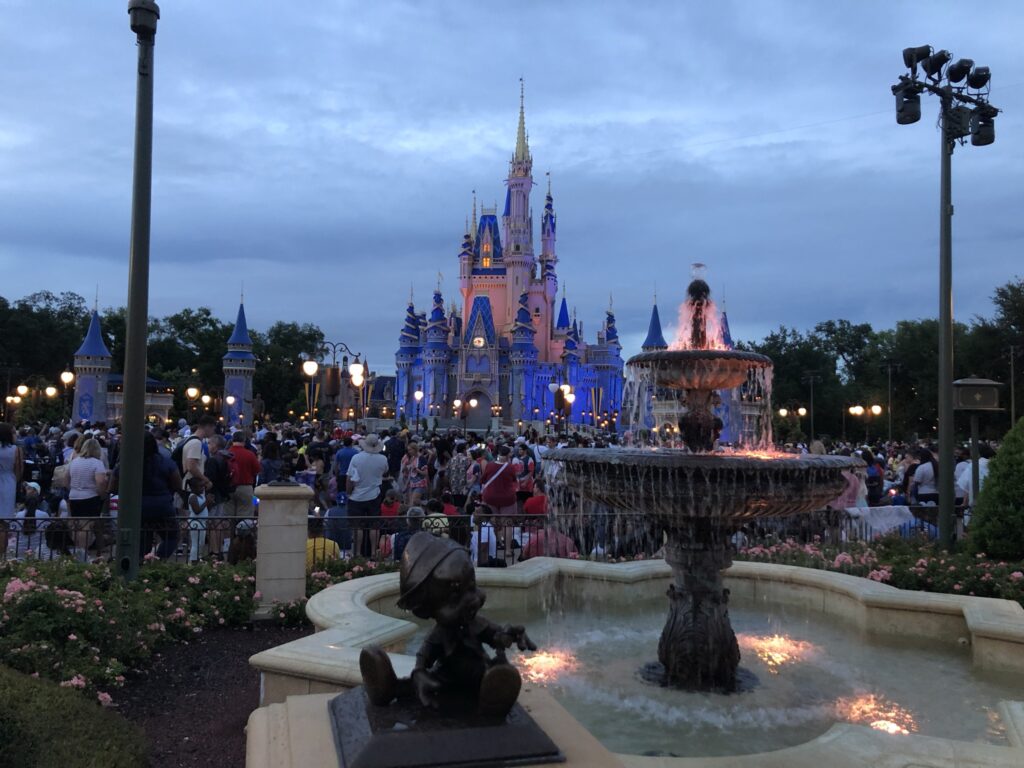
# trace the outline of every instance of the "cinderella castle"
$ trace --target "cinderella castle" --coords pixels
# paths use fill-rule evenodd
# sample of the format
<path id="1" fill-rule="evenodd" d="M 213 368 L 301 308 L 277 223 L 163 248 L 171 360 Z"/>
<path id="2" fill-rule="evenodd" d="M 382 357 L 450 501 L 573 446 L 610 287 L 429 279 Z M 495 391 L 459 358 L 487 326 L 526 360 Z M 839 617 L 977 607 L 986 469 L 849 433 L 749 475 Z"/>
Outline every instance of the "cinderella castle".
<path id="1" fill-rule="evenodd" d="M 410 297 L 396 355 L 396 394 L 398 414 L 407 418 L 464 419 L 470 428 L 482 428 L 497 420 L 504 424 L 535 423 L 612 424 L 620 409 L 623 384 L 621 348 L 611 305 L 606 311 L 594 343 L 585 342 L 581 323 L 570 313 L 564 292 L 558 303 L 558 258 L 556 248 L 556 216 L 549 182 L 542 215 L 540 254 L 535 253 L 533 215 L 530 197 L 534 181 L 521 91 L 517 139 L 510 163 L 503 213 L 484 207 L 478 219 L 475 201 L 458 256 L 461 309 L 453 303 L 447 310 L 439 283 L 429 311 L 419 312 Z"/>

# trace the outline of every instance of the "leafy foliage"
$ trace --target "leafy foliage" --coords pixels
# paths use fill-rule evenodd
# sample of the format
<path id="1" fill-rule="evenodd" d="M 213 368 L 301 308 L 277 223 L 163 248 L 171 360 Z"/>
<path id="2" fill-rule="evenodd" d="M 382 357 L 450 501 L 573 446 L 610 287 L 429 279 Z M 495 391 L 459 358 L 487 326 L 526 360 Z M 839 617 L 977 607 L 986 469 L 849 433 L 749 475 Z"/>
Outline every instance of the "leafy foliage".
<path id="1" fill-rule="evenodd" d="M 978 502 L 970 527 L 970 544 L 974 551 L 981 551 L 1000 558 L 1024 558 L 1024 419 L 1021 419 L 1008 433 L 995 457 L 990 460 L 987 478 L 979 495 Z"/>
<path id="2" fill-rule="evenodd" d="M 141 732 L 126 720 L 64 687 L 0 666 L 0 743 L 3 751 L 0 760 L 6 766 L 31 768 L 143 768 L 147 765 L 145 745 Z"/>

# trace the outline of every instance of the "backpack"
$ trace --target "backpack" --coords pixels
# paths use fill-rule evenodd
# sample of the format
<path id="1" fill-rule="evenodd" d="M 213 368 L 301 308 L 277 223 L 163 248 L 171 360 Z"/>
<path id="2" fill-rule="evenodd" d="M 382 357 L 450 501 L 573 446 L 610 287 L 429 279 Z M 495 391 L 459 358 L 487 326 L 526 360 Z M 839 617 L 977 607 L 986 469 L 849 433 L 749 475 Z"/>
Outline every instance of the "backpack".
<path id="1" fill-rule="evenodd" d="M 229 452 L 223 451 L 212 455 L 205 460 L 204 472 L 213 485 L 211 489 L 216 500 L 222 502 L 231 496 L 235 489 L 236 465 L 235 459 Z"/>
<path id="2" fill-rule="evenodd" d="M 185 473 L 183 462 L 183 451 L 186 444 L 191 441 L 202 439 L 197 436 L 191 436 L 182 441 L 176 446 L 172 452 L 171 457 L 175 463 L 181 476 L 184 477 Z"/>

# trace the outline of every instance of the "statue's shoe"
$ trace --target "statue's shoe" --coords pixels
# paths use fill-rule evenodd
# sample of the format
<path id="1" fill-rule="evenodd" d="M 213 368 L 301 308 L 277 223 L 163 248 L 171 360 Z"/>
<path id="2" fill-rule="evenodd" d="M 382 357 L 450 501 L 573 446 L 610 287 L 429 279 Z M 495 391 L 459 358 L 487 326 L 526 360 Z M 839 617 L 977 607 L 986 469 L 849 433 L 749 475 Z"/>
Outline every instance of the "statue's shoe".
<path id="1" fill-rule="evenodd" d="M 389 704 L 396 698 L 398 691 L 398 679 L 387 653 L 379 647 L 368 647 L 361 650 L 359 662 L 363 683 L 369 700 L 373 705 L 384 706 Z"/>
<path id="2" fill-rule="evenodd" d="M 478 713 L 484 717 L 504 718 L 515 704 L 521 689 L 522 683 L 519 672 L 510 664 L 500 663 L 489 668 L 485 673 L 481 683 L 478 704 Z"/>

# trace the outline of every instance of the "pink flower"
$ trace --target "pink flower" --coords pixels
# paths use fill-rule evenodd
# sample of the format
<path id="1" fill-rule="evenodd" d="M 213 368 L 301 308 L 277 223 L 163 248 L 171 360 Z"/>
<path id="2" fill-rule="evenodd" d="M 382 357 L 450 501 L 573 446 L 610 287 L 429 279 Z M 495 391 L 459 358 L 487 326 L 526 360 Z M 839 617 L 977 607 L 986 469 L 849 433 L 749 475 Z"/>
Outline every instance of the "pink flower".
<path id="1" fill-rule="evenodd" d="M 145 555 L 143 559 L 146 562 L 152 562 L 158 560 L 158 556 L 155 553 L 151 552 Z"/>
<path id="2" fill-rule="evenodd" d="M 72 633 L 70 634 L 69 634 L 67 639 L 71 641 L 75 641 L 78 639 L 76 635 Z"/>
<path id="3" fill-rule="evenodd" d="M 956 591 L 961 591 L 962 589 L 962 585 L 958 583 L 957 583 L 953 585 L 953 590 Z"/>
<path id="4" fill-rule="evenodd" d="M 1015 571 L 1009 574 L 1009 579 L 1013 582 L 1018 582 L 1024 579 L 1024 572 L 1019 571 Z"/>
<path id="5" fill-rule="evenodd" d="M 258 591 L 255 591 L 253 595 L 253 599 L 258 600 L 262 598 L 262 594 L 261 591 L 257 590 Z"/>
<path id="6" fill-rule="evenodd" d="M 97 698 L 99 702 L 102 706 L 107 707 L 111 706 L 113 703 L 112 697 L 108 693 L 104 692 L 97 692 Z"/>
<path id="7" fill-rule="evenodd" d="M 845 553 L 838 554 L 833 562 L 833 568 L 839 568 L 843 565 L 853 565 L 853 558 L 849 554 Z"/>
<path id="8" fill-rule="evenodd" d="M 85 688 L 87 683 L 85 678 L 81 674 L 77 674 L 69 680 L 62 681 L 60 684 L 61 687 L 71 687 L 81 689 Z"/>
<path id="9" fill-rule="evenodd" d="M 200 583 L 200 578 L 196 576 L 189 576 L 187 580 L 189 584 L 191 584 L 195 585 Z"/>

